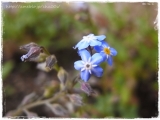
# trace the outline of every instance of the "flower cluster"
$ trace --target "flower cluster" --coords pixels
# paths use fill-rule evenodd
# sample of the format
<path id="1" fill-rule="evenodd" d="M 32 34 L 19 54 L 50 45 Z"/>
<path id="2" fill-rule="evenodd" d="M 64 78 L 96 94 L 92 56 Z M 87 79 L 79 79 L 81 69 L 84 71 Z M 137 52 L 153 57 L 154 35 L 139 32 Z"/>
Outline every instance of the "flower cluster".
<path id="1" fill-rule="evenodd" d="M 82 80 L 84 80 L 86 82 L 88 81 L 91 75 L 92 74 L 98 77 L 101 77 L 103 73 L 103 69 L 99 66 L 101 63 L 106 61 L 111 67 L 112 63 L 112 56 L 116 56 L 117 55 L 117 51 L 113 48 L 112 49 L 104 39 L 107 37 L 104 35 L 95 36 L 94 34 L 89 34 L 88 36 L 84 36 L 82 40 L 74 47 L 74 49 L 78 48 L 78 53 L 80 56 L 82 60 L 79 60 L 74 63 L 74 68 L 81 71 L 80 75 Z M 96 53 L 92 55 L 92 49 L 93 49 L 98 53 Z"/>
<path id="2" fill-rule="evenodd" d="M 77 106 L 81 106 L 84 105 L 82 98 L 73 87 L 75 86 L 75 84 L 79 82 L 81 85 L 81 91 L 86 93 L 88 96 L 93 94 L 96 95 L 96 93 L 92 88 L 88 82 L 87 82 L 92 74 L 100 78 L 103 74 L 103 70 L 100 66 L 101 62 L 107 61 L 109 65 L 112 65 L 112 56 L 114 56 L 118 53 L 115 49 L 110 47 L 104 40 L 107 37 L 103 35 L 96 36 L 93 34 L 91 34 L 87 36 L 84 36 L 82 40 L 75 46 L 75 50 L 76 48 L 78 49 L 78 53 L 81 58 L 81 60 L 76 61 L 74 64 L 75 69 L 81 71 L 80 75 L 76 76 L 73 80 L 68 79 L 68 72 L 62 67 L 57 64 L 57 60 L 55 55 L 49 53 L 44 47 L 32 42 L 28 44 L 21 46 L 20 45 L 20 49 L 25 51 L 27 52 L 25 55 L 21 56 L 21 60 L 25 62 L 28 61 L 37 62 L 37 68 L 46 72 L 48 72 L 52 70 L 53 69 L 57 71 L 57 77 L 59 80 L 59 82 L 51 81 L 43 86 L 44 88 L 43 95 L 41 96 L 36 95 L 38 94 L 30 94 L 25 97 L 20 105 L 22 107 L 8 113 L 7 112 L 7 116 L 15 116 L 25 114 L 28 116 L 38 116 L 37 114 L 29 111 L 30 109 L 34 109 L 38 105 L 42 105 L 47 107 L 52 111 L 54 115 L 59 116 L 68 116 L 74 112 L 75 109 L 76 111 Z M 63 105 L 59 104 L 59 99 L 61 102 L 62 98 L 65 102 Z M 71 103 L 68 105 L 72 106 L 73 109 L 71 111 L 70 107 L 66 106 L 66 103 Z M 44 99 L 35 99 L 35 95 Z M 60 88 L 60 92 L 57 92 L 56 88 Z M 60 83 L 59 85 L 57 84 Z"/>

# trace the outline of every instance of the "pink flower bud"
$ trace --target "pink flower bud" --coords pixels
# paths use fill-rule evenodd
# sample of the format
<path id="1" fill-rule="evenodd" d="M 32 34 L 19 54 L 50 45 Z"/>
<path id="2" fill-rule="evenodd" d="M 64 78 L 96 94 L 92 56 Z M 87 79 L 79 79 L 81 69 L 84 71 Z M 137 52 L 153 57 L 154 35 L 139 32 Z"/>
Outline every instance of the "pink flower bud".
<path id="1" fill-rule="evenodd" d="M 94 92 L 89 83 L 85 82 L 81 82 L 81 90 L 87 94 L 88 94 L 88 96 L 92 94 L 93 92 L 94 94 Z"/>
<path id="2" fill-rule="evenodd" d="M 82 106 L 83 105 L 82 98 L 79 94 L 72 94 L 67 96 L 69 97 L 69 98 L 72 103 L 78 106 Z"/>
<path id="3" fill-rule="evenodd" d="M 34 46 L 36 47 L 30 47 L 30 48 L 27 54 L 22 56 L 21 59 L 23 61 L 34 61 L 35 57 L 36 59 L 42 51 L 42 48 L 38 46 Z"/>
<path id="4" fill-rule="evenodd" d="M 31 47 L 37 47 L 35 46 L 39 47 L 38 46 L 36 43 L 32 42 L 31 43 L 21 46 L 20 45 L 20 49 L 28 52 L 29 51 Z"/>

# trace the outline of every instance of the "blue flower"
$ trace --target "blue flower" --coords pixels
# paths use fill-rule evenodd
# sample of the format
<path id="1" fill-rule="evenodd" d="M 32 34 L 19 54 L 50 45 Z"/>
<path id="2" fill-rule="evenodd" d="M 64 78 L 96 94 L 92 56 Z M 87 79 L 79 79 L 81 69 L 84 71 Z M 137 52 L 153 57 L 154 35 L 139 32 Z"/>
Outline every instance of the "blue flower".
<path id="1" fill-rule="evenodd" d="M 99 46 L 103 43 L 100 42 L 106 38 L 106 36 L 104 35 L 94 36 L 94 34 L 90 34 L 87 36 L 83 36 L 83 38 L 74 48 L 74 49 L 78 48 L 79 50 L 87 48 L 89 45 L 92 46 Z"/>
<path id="2" fill-rule="evenodd" d="M 113 48 L 112 48 L 104 41 L 102 41 L 102 45 L 100 46 L 95 46 L 94 49 L 102 55 L 104 59 L 105 62 L 106 60 L 111 67 L 112 64 L 112 56 L 116 56 L 117 55 L 117 51 Z"/>
<path id="3" fill-rule="evenodd" d="M 92 57 L 90 54 L 87 50 L 84 49 L 79 51 L 79 55 L 80 55 L 82 60 L 76 61 L 74 64 L 74 66 L 76 70 L 80 70 L 81 72 L 80 76 L 82 77 L 80 78 L 86 82 L 89 80 L 91 74 L 93 74 L 98 77 L 101 77 L 103 73 L 103 69 L 102 68 L 98 66 L 103 60 L 103 58 L 99 53 L 95 53 Z"/>

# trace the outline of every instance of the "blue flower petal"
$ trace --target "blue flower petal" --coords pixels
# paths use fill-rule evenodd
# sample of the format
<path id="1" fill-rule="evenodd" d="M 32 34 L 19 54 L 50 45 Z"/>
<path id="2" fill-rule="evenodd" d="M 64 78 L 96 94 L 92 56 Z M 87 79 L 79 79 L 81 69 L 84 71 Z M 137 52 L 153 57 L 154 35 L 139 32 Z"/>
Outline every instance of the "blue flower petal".
<path id="1" fill-rule="evenodd" d="M 81 79 L 85 81 L 86 82 L 89 80 L 90 76 L 90 74 L 88 70 L 83 70 L 85 71 L 81 71 Z"/>
<path id="2" fill-rule="evenodd" d="M 107 60 L 108 63 L 111 67 L 112 63 L 112 57 L 110 55 Z"/>
<path id="3" fill-rule="evenodd" d="M 100 52 L 100 54 L 103 58 L 103 62 L 106 61 L 107 57 L 107 56 L 104 52 Z"/>
<path id="4" fill-rule="evenodd" d="M 94 34 L 92 33 L 88 35 L 86 36 L 94 36 Z"/>
<path id="5" fill-rule="evenodd" d="M 81 69 L 83 66 L 82 60 L 81 60 L 74 62 L 74 68 L 77 70 L 81 70 Z"/>
<path id="6" fill-rule="evenodd" d="M 102 41 L 102 43 L 103 49 L 105 47 L 109 47 L 108 43 L 104 41 Z"/>
<path id="7" fill-rule="evenodd" d="M 91 42 L 90 40 L 90 46 L 100 46 L 102 43 L 101 42 L 96 40 L 92 40 Z"/>
<path id="8" fill-rule="evenodd" d="M 101 77 L 103 73 L 103 69 L 101 67 L 97 66 L 97 67 L 92 68 L 92 72 L 95 76 L 100 77 Z"/>
<path id="9" fill-rule="evenodd" d="M 91 64 L 98 65 L 103 61 L 103 57 L 98 53 L 95 53 L 92 57 L 91 61 L 93 63 Z"/>
<path id="10" fill-rule="evenodd" d="M 85 41 L 81 41 L 79 42 L 74 46 L 76 47 L 72 47 L 75 49 L 79 47 L 82 43 L 83 42 Z"/>
<path id="11" fill-rule="evenodd" d="M 111 55 L 116 56 L 117 55 L 117 51 L 113 48 L 110 48 L 111 54 Z"/>
<path id="12" fill-rule="evenodd" d="M 96 52 L 100 52 L 103 51 L 103 47 L 101 46 L 95 46 L 94 48 Z"/>
<path id="13" fill-rule="evenodd" d="M 78 52 L 81 57 L 81 59 L 85 62 L 89 61 L 88 60 L 91 56 L 89 52 L 87 50 L 83 49 L 84 50 L 79 50 Z"/>
<path id="14" fill-rule="evenodd" d="M 100 35 L 98 36 L 94 36 L 100 41 L 101 41 L 105 39 L 107 37 L 104 35 Z"/>
<path id="15" fill-rule="evenodd" d="M 89 45 L 90 44 L 82 39 L 75 47 L 75 49 L 78 48 L 79 50 L 87 48 Z"/>

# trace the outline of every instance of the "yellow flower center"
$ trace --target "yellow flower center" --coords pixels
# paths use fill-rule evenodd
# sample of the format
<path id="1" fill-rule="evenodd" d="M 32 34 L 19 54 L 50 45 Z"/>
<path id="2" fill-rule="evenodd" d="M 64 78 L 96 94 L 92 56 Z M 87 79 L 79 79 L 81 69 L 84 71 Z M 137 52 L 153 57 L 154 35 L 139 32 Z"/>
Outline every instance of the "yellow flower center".
<path id="1" fill-rule="evenodd" d="M 103 51 L 108 55 L 110 55 L 110 49 L 108 48 L 104 48 Z"/>

